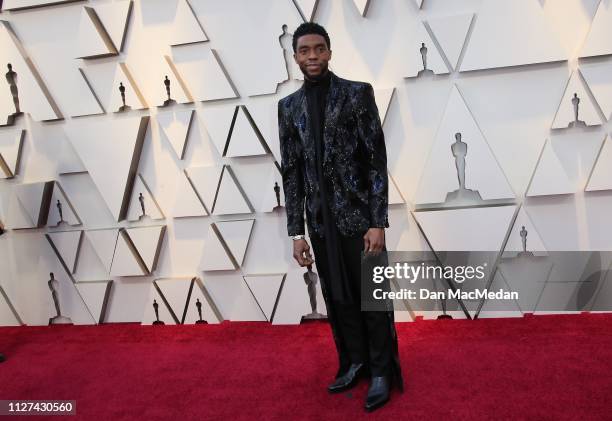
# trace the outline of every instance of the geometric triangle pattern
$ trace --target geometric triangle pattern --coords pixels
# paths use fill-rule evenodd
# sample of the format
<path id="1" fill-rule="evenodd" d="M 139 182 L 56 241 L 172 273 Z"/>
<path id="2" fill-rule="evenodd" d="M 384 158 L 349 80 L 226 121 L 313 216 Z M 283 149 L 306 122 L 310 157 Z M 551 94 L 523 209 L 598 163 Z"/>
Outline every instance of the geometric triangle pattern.
<path id="1" fill-rule="evenodd" d="M 446 202 L 447 194 L 458 190 L 460 186 L 458 178 L 458 168 L 460 153 L 455 157 L 455 147 L 459 144 L 464 144 L 464 185 L 466 189 L 470 189 L 478 192 L 483 200 L 515 198 L 514 194 L 488 143 L 458 89 L 455 85 L 452 90 L 441 122 L 421 176 L 415 200 L 416 204 L 439 203 Z"/>
<path id="2" fill-rule="evenodd" d="M 293 0 L 294 4 L 296 7 L 302 18 L 305 22 L 312 21 L 314 17 L 319 0 Z"/>
<path id="3" fill-rule="evenodd" d="M 584 78 L 584 80 L 592 93 L 600 108 L 604 115 L 604 118 L 609 120 L 612 116 L 612 63 L 608 62 L 601 63 L 591 63 L 580 66 L 580 73 Z"/>
<path id="4" fill-rule="evenodd" d="M 98 323 L 103 323 L 108 299 L 113 282 L 112 280 L 105 280 L 107 281 L 85 282 L 77 282 L 75 285 L 80 295 L 90 312 Z"/>
<path id="5" fill-rule="evenodd" d="M 57 180 L 54 184 L 53 194 L 52 194 L 47 225 L 50 226 L 60 226 L 61 224 L 65 224 L 73 226 L 81 225 L 82 223 L 66 194 Z"/>
<path id="6" fill-rule="evenodd" d="M 161 295 L 181 324 L 183 322 L 185 313 L 186 314 L 189 297 L 195 282 L 195 278 L 163 278 L 154 280 L 154 284 L 158 288 Z"/>
<path id="7" fill-rule="evenodd" d="M 51 232 L 46 234 L 46 236 L 61 262 L 64 267 L 67 268 L 69 273 L 75 273 L 76 269 L 77 259 L 82 239 L 83 231 L 77 230 L 79 231 L 57 232 Z"/>
<path id="8" fill-rule="evenodd" d="M 139 173 L 135 180 L 132 196 L 129 207 L 127 218 L 128 221 L 137 221 L 142 220 L 147 217 L 153 220 L 157 220 L 164 219 L 164 216 L 157 202 L 140 174 Z"/>
<path id="9" fill-rule="evenodd" d="M 601 1 L 591 24 L 588 36 L 586 38 L 580 53 L 580 57 L 588 57 L 612 54 L 612 4 L 608 1 Z"/>
<path id="10" fill-rule="evenodd" d="M 197 193 L 199 199 L 207 209 L 212 210 L 215 198 L 217 194 L 221 175 L 223 170 L 223 166 L 217 165 L 216 166 L 192 167 L 185 170 L 190 182 Z"/>
<path id="11" fill-rule="evenodd" d="M 208 41 L 208 39 L 204 31 L 193 10 L 187 0 L 179 0 L 177 7 L 173 25 L 174 30 L 173 32 L 172 39 L 170 43 L 172 46 L 176 46 Z"/>
<path id="12" fill-rule="evenodd" d="M 98 18 L 110 40 L 116 52 L 121 52 L 123 48 L 125 37 L 130 16 L 133 6 L 133 0 L 125 0 L 123 1 L 97 5 L 93 8 Z"/>
<path id="13" fill-rule="evenodd" d="M 157 116 L 157 121 L 161 131 L 174 151 L 180 161 L 184 158 L 189 130 L 190 129 L 194 114 L 194 110 L 176 110 L 168 112 L 160 113 Z"/>
<path id="14" fill-rule="evenodd" d="M 81 18 L 78 37 L 79 44 L 78 51 L 78 58 L 99 58 L 119 54 L 96 13 L 95 9 L 91 7 L 83 7 L 81 14 Z"/>
<path id="15" fill-rule="evenodd" d="M 226 153 L 223 156 L 230 157 L 237 157 L 263 155 L 267 153 L 262 145 L 265 141 L 260 136 L 248 112 L 244 106 L 240 106 L 230 133 L 229 142 Z"/>
<path id="16" fill-rule="evenodd" d="M 278 274 L 274 275 L 258 275 L 244 276 L 245 281 L 266 317 L 268 321 L 271 321 L 273 312 L 284 276 L 284 274 Z"/>
<path id="17" fill-rule="evenodd" d="M 120 221 L 126 217 L 136 171 L 142 150 L 150 116 L 115 118 L 111 120 L 79 120 L 66 128 L 66 134 L 76 152 L 85 166 L 98 190 L 116 221 Z"/>
<path id="18" fill-rule="evenodd" d="M 446 57 L 451 66 L 451 69 L 456 70 L 459 58 L 465 44 L 466 38 L 475 14 L 460 14 L 436 18 L 428 19 L 427 22 L 435 38 L 441 47 L 443 53 Z"/>
<path id="19" fill-rule="evenodd" d="M 612 141 L 609 136 L 607 136 L 600 151 L 586 187 L 585 190 L 586 191 L 612 190 Z"/>
<path id="20" fill-rule="evenodd" d="M 370 0 L 353 0 L 353 2 L 358 10 L 362 17 L 365 17 L 370 3 Z"/>
<path id="21" fill-rule="evenodd" d="M 166 226 L 151 226 L 153 227 L 131 228 L 126 228 L 124 231 L 127 235 L 141 264 L 148 273 L 152 273 L 156 268 L 157 263 L 163 240 L 166 229 Z"/>
<path id="22" fill-rule="evenodd" d="M 180 172 L 177 178 L 176 195 L 172 216 L 175 218 L 201 216 L 205 216 L 209 215 L 202 202 L 193 187 L 185 172 Z"/>
<path id="23" fill-rule="evenodd" d="M 199 267 L 200 270 L 205 271 L 233 270 L 238 268 L 230 256 L 229 251 L 226 247 L 217 233 L 217 230 L 212 223 L 209 227 L 208 234 L 204 244 L 202 255 Z"/>
<path id="24" fill-rule="evenodd" d="M 220 239 L 224 242 L 233 257 L 235 262 L 240 266 L 242 265 L 255 219 L 250 219 L 248 220 L 237 220 L 216 222 L 215 225 L 220 235 Z"/>
<path id="25" fill-rule="evenodd" d="M 200 278 L 196 278 L 187 306 L 184 324 L 195 324 L 202 320 L 209 324 L 217 324 L 222 322 L 223 318 L 219 310 L 206 289 L 206 288 Z M 201 318 L 199 312 L 197 308 L 201 308 Z"/>
<path id="26" fill-rule="evenodd" d="M 25 134 L 25 130 L 17 130 L 15 131 L 4 131 L 0 132 L 0 179 L 5 178 L 12 178 L 16 176 L 18 172 L 21 155 Z"/>
<path id="27" fill-rule="evenodd" d="M 409 35 L 407 45 L 408 51 L 407 53 L 409 58 L 407 71 L 404 77 L 410 78 L 435 74 L 439 75 L 449 73 L 448 68 L 425 26 L 423 22 L 413 26 Z"/>
<path id="28" fill-rule="evenodd" d="M 105 229 L 103 230 L 91 230 L 85 231 L 85 235 L 105 268 L 107 273 L 110 273 L 116 246 L 117 245 L 119 229 Z"/>
<path id="29" fill-rule="evenodd" d="M 601 122 L 598 113 L 585 87 L 580 80 L 579 71 L 575 70 L 571 75 L 556 115 L 552 125 L 553 129 L 572 127 L 601 125 Z"/>
<path id="30" fill-rule="evenodd" d="M 212 213 L 215 215 L 237 214 L 246 213 L 252 213 L 253 209 L 241 190 L 236 179 L 228 165 L 225 165 L 223 169 L 219 186 Z"/>
<path id="31" fill-rule="evenodd" d="M 155 283 L 151 283 L 148 302 L 145 306 L 141 324 L 144 325 L 172 325 L 179 324 L 177 317 L 169 306 L 166 300 L 160 293 Z"/>
<path id="32" fill-rule="evenodd" d="M 594 165 L 603 141 L 601 133 L 583 133 L 577 134 L 572 131 L 555 137 L 548 140 L 545 145 L 528 189 L 527 196 L 533 196 L 563 194 L 571 194 L 579 191 L 583 191 Z"/>
<path id="33" fill-rule="evenodd" d="M 480 8 L 461 67 L 461 71 L 485 69 L 550 62 L 563 61 L 567 59 L 567 55 L 551 25 L 538 1 L 530 0 L 514 0 L 510 1 L 484 0 Z"/>

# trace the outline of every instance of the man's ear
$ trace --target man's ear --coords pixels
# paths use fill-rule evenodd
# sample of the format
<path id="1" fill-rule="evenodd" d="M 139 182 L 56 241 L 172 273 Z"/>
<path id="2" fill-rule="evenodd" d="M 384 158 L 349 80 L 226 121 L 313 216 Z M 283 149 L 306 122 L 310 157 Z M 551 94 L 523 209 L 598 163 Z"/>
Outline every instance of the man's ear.
<path id="1" fill-rule="evenodd" d="M 329 52 L 330 60 L 332 57 L 332 51 L 330 48 Z"/>
<path id="2" fill-rule="evenodd" d="M 294 60 L 297 65 L 298 63 L 296 54 L 294 51 L 293 56 Z"/>

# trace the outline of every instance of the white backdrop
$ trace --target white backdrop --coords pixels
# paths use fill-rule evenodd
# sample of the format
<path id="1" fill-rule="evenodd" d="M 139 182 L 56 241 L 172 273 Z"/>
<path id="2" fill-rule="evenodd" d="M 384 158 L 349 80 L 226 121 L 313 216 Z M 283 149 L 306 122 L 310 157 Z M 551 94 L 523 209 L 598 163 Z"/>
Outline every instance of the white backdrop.
<path id="1" fill-rule="evenodd" d="M 278 324 L 297 323 L 311 311 L 303 270 L 292 260 L 284 210 L 276 208 L 275 182 L 282 186 L 276 112 L 277 101 L 300 87 L 299 68 L 284 59 L 289 37 L 280 38 L 285 24 L 290 34 L 303 20 L 312 18 L 329 31 L 333 56 L 330 66 L 340 77 L 371 82 L 374 87 L 386 137 L 391 199 L 387 246 L 388 250 L 521 250 L 520 228 L 527 227 L 529 250 L 612 250 L 612 144 L 609 136 L 612 107 L 612 0 L 98 0 L 82 1 L 4 0 L 0 20 L 0 69 L 13 64 L 22 114 L 0 128 L 0 220 L 8 231 L 0 237 L 0 325 L 46 324 L 56 315 L 55 300 L 63 317 L 77 324 L 155 321 L 152 302 L 159 304 L 159 317 L 167 324 L 197 321 L 196 300 L 202 303 L 203 318 L 212 323 L 228 320 L 256 320 Z M 466 187 L 479 192 L 483 202 L 455 207 L 445 202 L 446 194 L 459 187 L 450 145 L 458 131 L 469 147 L 466 159 Z M 0 124 L 15 110 L 8 80 L 0 82 Z M 585 307 L 612 301 L 607 279 L 595 288 Z M 420 47 L 427 45 L 427 64 L 435 74 L 418 76 L 423 67 Z M 573 95 L 578 95 L 580 127 L 567 128 L 574 119 Z M 168 76 L 174 105 L 162 107 L 167 96 L 163 79 Z M 122 82 L 129 111 L 117 112 L 123 104 L 118 85 Z M 515 316 L 533 309 L 514 310 L 489 316 Z M 398 320 L 411 321 L 416 313 L 398 312 Z M 318 311 L 325 311 L 319 288 Z"/>

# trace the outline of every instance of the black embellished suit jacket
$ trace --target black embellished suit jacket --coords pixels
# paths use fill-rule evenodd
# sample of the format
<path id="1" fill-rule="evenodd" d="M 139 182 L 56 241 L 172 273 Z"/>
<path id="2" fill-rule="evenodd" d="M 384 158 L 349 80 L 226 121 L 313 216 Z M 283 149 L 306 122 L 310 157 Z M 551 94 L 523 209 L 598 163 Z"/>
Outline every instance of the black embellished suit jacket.
<path id="1" fill-rule="evenodd" d="M 304 203 L 309 234 L 324 237 L 323 221 L 319 206 L 319 200 L 326 200 L 339 231 L 342 235 L 351 236 L 363 233 L 370 227 L 388 227 L 388 186 L 387 163 L 385 140 L 372 86 L 368 83 L 346 80 L 332 73 L 325 109 L 325 123 L 323 133 L 323 175 L 329 182 L 328 197 L 322 198 L 317 183 L 315 145 L 310 123 L 304 85 L 292 94 L 281 99 L 278 103 L 278 117 L 281 157 L 281 169 L 287 218 L 287 231 L 290 236 L 304 233 Z"/>

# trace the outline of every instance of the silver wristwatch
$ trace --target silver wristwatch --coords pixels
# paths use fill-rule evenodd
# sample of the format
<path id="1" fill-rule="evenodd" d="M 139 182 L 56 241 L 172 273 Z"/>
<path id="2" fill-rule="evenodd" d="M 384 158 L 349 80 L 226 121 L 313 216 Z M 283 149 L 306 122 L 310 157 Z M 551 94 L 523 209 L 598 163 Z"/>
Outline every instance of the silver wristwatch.
<path id="1" fill-rule="evenodd" d="M 299 235 L 292 236 L 292 239 L 295 240 L 300 240 L 305 238 L 305 236 L 301 234 Z"/>

